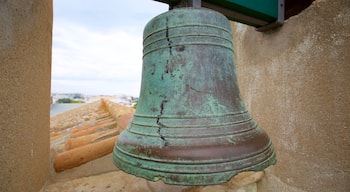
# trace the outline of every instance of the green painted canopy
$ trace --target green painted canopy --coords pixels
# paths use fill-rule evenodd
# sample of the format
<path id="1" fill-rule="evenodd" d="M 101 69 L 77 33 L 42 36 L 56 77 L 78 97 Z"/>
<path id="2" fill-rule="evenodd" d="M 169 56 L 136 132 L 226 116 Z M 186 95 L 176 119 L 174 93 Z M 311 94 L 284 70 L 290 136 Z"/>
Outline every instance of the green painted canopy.
<path id="1" fill-rule="evenodd" d="M 218 11 L 225 15 L 230 20 L 236 21 L 250 25 L 256 27 L 260 27 L 266 25 L 275 21 L 278 19 L 278 8 L 279 4 L 278 0 L 202 0 L 202 6 L 208 8 Z M 182 0 L 155 0 L 157 1 L 169 4 L 170 5 L 175 5 Z"/>

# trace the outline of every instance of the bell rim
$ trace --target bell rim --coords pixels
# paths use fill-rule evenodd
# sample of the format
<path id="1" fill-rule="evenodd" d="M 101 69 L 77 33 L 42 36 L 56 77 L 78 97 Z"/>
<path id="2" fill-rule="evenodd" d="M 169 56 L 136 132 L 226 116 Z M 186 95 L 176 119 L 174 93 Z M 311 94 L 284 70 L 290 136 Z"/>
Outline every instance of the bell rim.
<path id="1" fill-rule="evenodd" d="M 270 151 L 271 151 L 270 155 L 263 160 L 258 163 L 243 167 L 239 169 L 226 170 L 226 171 L 219 170 L 215 172 L 205 173 L 199 172 L 201 173 L 191 171 L 187 173 L 174 172 L 166 171 L 160 171 L 149 169 L 143 168 L 141 164 L 136 165 L 131 164 L 119 159 L 114 151 L 112 159 L 114 165 L 125 172 L 151 181 L 155 181 L 162 180 L 164 183 L 172 185 L 192 186 L 207 185 L 211 185 L 223 183 L 228 181 L 238 174 L 242 172 L 249 171 L 262 171 L 268 167 L 272 165 L 276 164 L 276 155 L 273 149 L 272 145 Z M 214 163 L 208 164 L 196 164 L 197 168 L 202 167 L 206 168 L 209 165 Z M 164 167 L 161 163 L 157 167 Z M 247 165 L 245 161 L 241 163 Z M 259 154 L 255 156 L 259 157 Z M 180 166 L 182 164 L 177 164 Z"/>

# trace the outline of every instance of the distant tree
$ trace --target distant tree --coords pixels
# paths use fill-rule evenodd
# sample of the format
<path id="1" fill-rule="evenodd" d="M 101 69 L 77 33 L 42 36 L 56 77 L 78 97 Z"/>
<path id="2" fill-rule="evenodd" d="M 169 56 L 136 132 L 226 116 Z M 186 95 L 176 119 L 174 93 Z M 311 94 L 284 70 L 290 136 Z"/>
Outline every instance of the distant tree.
<path id="1" fill-rule="evenodd" d="M 86 103 L 83 101 L 79 100 L 75 100 L 68 98 L 62 98 L 60 99 L 59 99 L 55 102 L 58 103 Z"/>
<path id="2" fill-rule="evenodd" d="M 137 107 L 138 102 L 138 98 L 133 98 L 133 100 L 131 101 L 133 104 L 132 108 L 136 109 Z"/>
<path id="3" fill-rule="evenodd" d="M 73 99 L 84 99 L 84 95 L 82 94 L 77 93 L 73 95 Z"/>

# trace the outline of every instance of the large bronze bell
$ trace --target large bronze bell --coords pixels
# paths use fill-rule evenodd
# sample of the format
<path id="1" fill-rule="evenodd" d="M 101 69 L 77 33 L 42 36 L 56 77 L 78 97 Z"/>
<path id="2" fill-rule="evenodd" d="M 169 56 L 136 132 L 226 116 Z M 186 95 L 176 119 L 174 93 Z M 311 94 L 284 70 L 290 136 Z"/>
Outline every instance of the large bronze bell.
<path id="1" fill-rule="evenodd" d="M 239 172 L 262 170 L 275 163 L 275 155 L 272 144 L 267 134 L 254 121 L 243 104 L 238 88 L 235 70 L 231 29 L 228 20 L 219 13 L 208 9 L 178 8 L 159 15 L 150 21 L 145 28 L 144 32 L 143 67 L 141 91 L 137 109 L 132 121 L 124 132 L 122 132 L 114 148 L 113 161 L 116 166 L 125 172 L 154 181 L 161 180 L 168 184 L 185 185 L 206 185 L 220 183 L 227 181 Z"/>

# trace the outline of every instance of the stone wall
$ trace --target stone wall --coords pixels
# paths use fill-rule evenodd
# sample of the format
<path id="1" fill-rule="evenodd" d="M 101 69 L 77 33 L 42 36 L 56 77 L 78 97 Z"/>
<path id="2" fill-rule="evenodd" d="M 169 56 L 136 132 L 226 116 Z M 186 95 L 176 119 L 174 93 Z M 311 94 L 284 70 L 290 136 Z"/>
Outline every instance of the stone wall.
<path id="1" fill-rule="evenodd" d="M 49 171 L 49 129 L 50 107 L 51 52 L 52 38 L 52 1 L 48 0 L 0 0 L 0 145 L 1 149 L 0 162 L 0 191 L 21 191 L 34 192 L 39 191 L 46 181 Z"/>
<path id="2" fill-rule="evenodd" d="M 316 0 L 311 6 L 298 15 L 288 19 L 282 28 L 264 33 L 255 32 L 255 29 L 238 23 L 232 23 L 237 73 L 241 93 L 249 111 L 260 126 L 267 131 L 273 142 L 277 153 L 277 164 L 266 170 L 266 175 L 259 185 L 259 190 L 264 192 L 287 191 L 309 191 L 326 192 L 330 191 L 345 192 L 350 190 L 350 66 L 350 1 L 346 0 L 333 1 L 329 0 Z"/>

